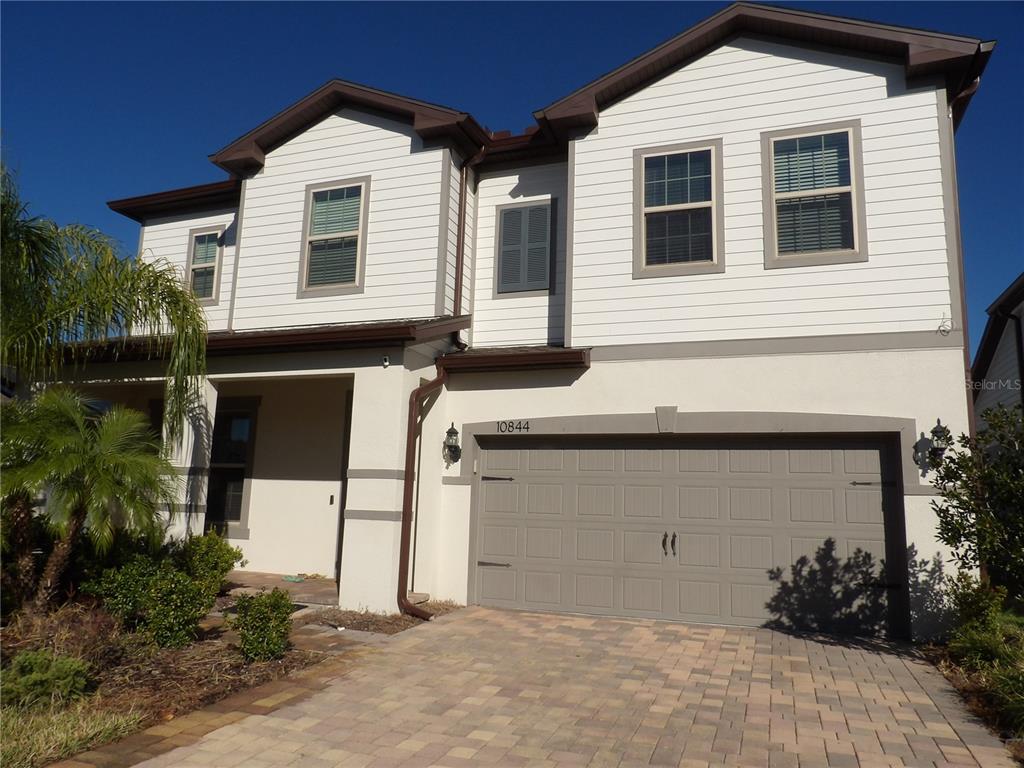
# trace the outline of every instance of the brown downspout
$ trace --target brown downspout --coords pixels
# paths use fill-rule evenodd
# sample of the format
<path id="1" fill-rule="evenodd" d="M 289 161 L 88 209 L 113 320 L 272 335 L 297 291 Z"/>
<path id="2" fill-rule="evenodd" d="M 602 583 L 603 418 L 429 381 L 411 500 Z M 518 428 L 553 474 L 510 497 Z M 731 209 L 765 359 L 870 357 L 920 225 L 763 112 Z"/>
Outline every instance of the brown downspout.
<path id="1" fill-rule="evenodd" d="M 461 309 L 463 290 L 464 255 L 465 247 L 465 234 L 468 174 L 470 168 L 480 163 L 486 152 L 486 146 L 481 148 L 476 155 L 464 162 L 460 171 L 460 195 L 457 225 L 456 257 L 455 266 L 455 286 L 453 306 L 453 315 L 458 316 L 462 314 Z"/>
<path id="2" fill-rule="evenodd" d="M 416 458 L 416 445 L 417 431 L 423 402 L 426 396 L 433 391 L 442 387 L 447 379 L 447 372 L 438 365 L 438 374 L 434 379 L 419 386 L 410 393 L 406 443 L 405 467 L 400 540 L 400 550 L 397 597 L 398 606 L 401 613 L 425 620 L 430 620 L 433 615 L 410 602 L 408 598 L 408 576 L 411 548 L 411 538 Z"/>

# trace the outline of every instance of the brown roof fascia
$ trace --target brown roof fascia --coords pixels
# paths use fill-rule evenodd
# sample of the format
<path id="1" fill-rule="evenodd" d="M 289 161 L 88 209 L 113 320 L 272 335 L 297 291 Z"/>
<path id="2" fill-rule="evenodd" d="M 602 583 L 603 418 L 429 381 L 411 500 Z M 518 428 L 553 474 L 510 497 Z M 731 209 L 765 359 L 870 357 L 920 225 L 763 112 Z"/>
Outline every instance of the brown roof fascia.
<path id="1" fill-rule="evenodd" d="M 486 131 L 467 113 L 349 82 L 336 79 L 330 81 L 209 157 L 211 161 L 231 174 L 244 175 L 260 170 L 264 162 L 265 154 L 325 116 L 345 106 L 368 109 L 393 114 L 412 123 L 415 131 L 424 139 L 451 140 L 461 151 L 474 153 L 488 140 Z"/>
<path id="2" fill-rule="evenodd" d="M 345 325 L 260 331 L 226 332 L 212 332 L 207 336 L 207 356 L 211 357 L 247 354 L 358 348 L 422 343 L 446 337 L 469 327 L 471 319 L 468 315 L 396 322 Z M 137 343 L 130 343 L 123 347 L 113 343 L 97 346 L 88 350 L 87 359 L 94 361 L 130 361 L 154 358 L 159 346 L 153 345 L 151 339 L 140 338 Z"/>
<path id="3" fill-rule="evenodd" d="M 241 181 L 237 179 L 228 180 L 110 201 L 107 204 L 110 209 L 141 223 L 153 217 L 221 207 L 236 207 L 239 203 L 241 188 Z"/>
<path id="4" fill-rule="evenodd" d="M 971 370 L 972 380 L 979 381 L 985 378 L 1008 322 L 1010 313 L 1024 301 L 1024 272 L 986 309 L 988 317 Z M 980 390 L 974 390 L 975 399 Z"/>
<path id="5" fill-rule="evenodd" d="M 594 127 L 597 123 L 598 112 L 658 78 L 740 33 L 777 37 L 903 60 L 908 78 L 940 73 L 946 74 L 950 101 L 957 97 L 980 75 L 994 44 L 984 44 L 979 39 L 918 30 L 777 7 L 737 2 L 657 47 L 535 113 L 535 118 L 562 137 L 573 129 Z"/>
<path id="6" fill-rule="evenodd" d="M 588 369 L 590 365 L 590 348 L 561 348 L 539 347 L 535 348 L 504 350 L 500 349 L 488 350 L 487 349 L 447 354 L 438 359 L 439 366 L 448 373 L 491 372 L 546 369 Z"/>

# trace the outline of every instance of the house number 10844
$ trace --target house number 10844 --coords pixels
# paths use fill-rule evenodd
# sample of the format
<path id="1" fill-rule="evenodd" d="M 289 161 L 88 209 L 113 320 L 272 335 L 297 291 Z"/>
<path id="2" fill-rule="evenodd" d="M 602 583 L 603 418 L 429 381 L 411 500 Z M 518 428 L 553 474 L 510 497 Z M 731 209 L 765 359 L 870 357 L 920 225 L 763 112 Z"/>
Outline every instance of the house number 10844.
<path id="1" fill-rule="evenodd" d="M 529 421 L 515 420 L 497 421 L 497 431 L 500 433 L 523 432 L 529 432 L 530 428 Z"/>

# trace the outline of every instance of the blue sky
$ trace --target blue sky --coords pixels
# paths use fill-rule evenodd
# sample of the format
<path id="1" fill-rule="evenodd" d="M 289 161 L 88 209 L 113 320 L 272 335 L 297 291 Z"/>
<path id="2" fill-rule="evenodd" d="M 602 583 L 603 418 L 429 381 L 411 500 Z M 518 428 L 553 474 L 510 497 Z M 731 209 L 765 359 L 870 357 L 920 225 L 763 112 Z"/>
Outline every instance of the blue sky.
<path id="1" fill-rule="evenodd" d="M 106 209 L 106 200 L 223 179 L 224 175 L 206 156 L 334 76 L 466 110 L 490 128 L 520 131 L 532 123 L 532 112 L 725 7 L 723 3 L 288 3 L 5 3 L 1 4 L 0 103 L 4 161 L 17 172 L 23 195 L 37 211 L 62 222 L 78 221 L 99 227 L 134 249 L 138 226 Z M 950 2 L 788 2 L 793 7 L 999 40 L 999 44 L 957 137 L 970 332 L 974 347 L 984 325 L 986 305 L 1024 269 L 1024 47 L 1024 3 Z"/>

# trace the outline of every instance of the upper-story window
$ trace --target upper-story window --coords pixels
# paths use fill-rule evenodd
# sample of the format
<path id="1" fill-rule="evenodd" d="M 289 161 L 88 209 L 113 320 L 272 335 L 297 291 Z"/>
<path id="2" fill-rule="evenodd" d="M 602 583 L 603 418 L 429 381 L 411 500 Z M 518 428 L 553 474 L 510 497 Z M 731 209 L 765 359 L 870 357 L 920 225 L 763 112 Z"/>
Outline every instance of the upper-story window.
<path id="1" fill-rule="evenodd" d="M 189 284 L 202 305 L 216 304 L 218 299 L 219 278 L 223 237 L 223 228 L 218 228 L 213 230 L 192 230 L 189 235 L 189 249 L 187 269 Z"/>
<path id="2" fill-rule="evenodd" d="M 550 277 L 553 246 L 552 210 L 554 200 L 540 203 L 514 204 L 497 207 L 498 227 L 495 279 L 495 294 L 521 294 L 528 291 L 548 291 L 551 284 Z"/>
<path id="3" fill-rule="evenodd" d="M 719 272 L 723 270 L 723 220 L 721 194 L 721 140 L 642 149 L 634 153 L 634 278 Z"/>
<path id="4" fill-rule="evenodd" d="M 765 263 L 768 268 L 791 266 L 841 263 L 866 260 L 859 123 L 844 123 L 762 134 L 762 145 L 765 165 Z"/>
<path id="5" fill-rule="evenodd" d="M 307 191 L 304 238 L 300 272 L 299 297 L 331 295 L 361 291 L 364 276 L 368 213 L 369 178 L 356 179 L 308 186 Z"/>

